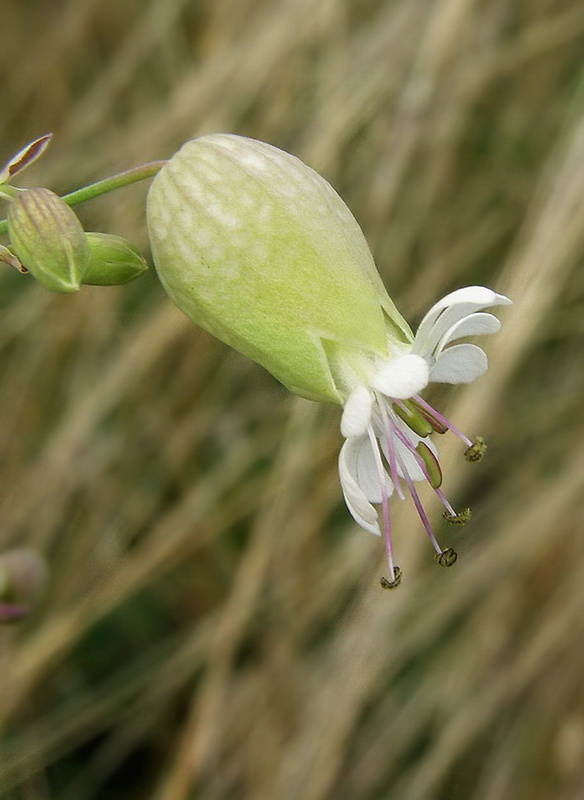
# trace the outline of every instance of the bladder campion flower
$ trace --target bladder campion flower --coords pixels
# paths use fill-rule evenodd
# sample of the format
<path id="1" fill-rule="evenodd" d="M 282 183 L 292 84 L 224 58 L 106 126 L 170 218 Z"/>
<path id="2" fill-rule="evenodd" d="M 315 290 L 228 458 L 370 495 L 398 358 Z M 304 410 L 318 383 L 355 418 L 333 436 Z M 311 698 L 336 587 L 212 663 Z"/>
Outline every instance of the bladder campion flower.
<path id="1" fill-rule="evenodd" d="M 411 496 L 440 563 L 447 566 L 455 562 L 456 552 L 439 548 L 414 483 L 428 481 L 444 506 L 446 519 L 462 525 L 471 512 L 457 513 L 441 491 L 442 473 L 431 434 L 451 431 L 464 442 L 468 460 L 479 460 L 485 446 L 480 438 L 473 443 L 422 398 L 421 393 L 430 382 L 469 383 L 487 371 L 486 354 L 474 344 L 452 344 L 465 336 L 497 332 L 500 321 L 483 309 L 511 301 L 485 287 L 473 286 L 452 292 L 431 308 L 414 335 L 386 292 L 361 230 L 347 206 L 325 180 L 297 158 L 270 145 L 234 135 L 214 134 L 189 141 L 169 160 L 154 179 L 148 197 L 148 221 L 154 260 L 161 282 L 176 305 L 203 328 L 257 362 L 299 396 L 343 405 L 341 432 L 345 439 L 339 458 L 340 479 L 347 507 L 359 526 L 385 538 L 389 575 L 380 582 L 387 589 L 398 585 L 402 573 L 393 561 L 389 507 L 390 495 Z"/>

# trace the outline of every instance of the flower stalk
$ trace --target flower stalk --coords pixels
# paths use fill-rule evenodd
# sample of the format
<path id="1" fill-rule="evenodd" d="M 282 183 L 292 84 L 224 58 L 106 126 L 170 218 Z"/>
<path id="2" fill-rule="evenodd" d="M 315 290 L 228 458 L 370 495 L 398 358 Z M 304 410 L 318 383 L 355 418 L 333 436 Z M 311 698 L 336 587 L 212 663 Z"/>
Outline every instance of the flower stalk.
<path id="1" fill-rule="evenodd" d="M 167 160 L 157 160 L 134 167 L 93 183 L 62 196 L 61 199 L 69 206 L 73 206 L 112 191 L 152 177 L 157 174 Z M 5 186 L 14 176 L 39 158 L 45 150 L 51 139 L 51 133 L 31 143 L 10 159 L 0 172 L 0 183 L 10 195 L 14 196 L 20 190 Z M 0 235 L 8 232 L 8 219 L 0 220 Z"/>

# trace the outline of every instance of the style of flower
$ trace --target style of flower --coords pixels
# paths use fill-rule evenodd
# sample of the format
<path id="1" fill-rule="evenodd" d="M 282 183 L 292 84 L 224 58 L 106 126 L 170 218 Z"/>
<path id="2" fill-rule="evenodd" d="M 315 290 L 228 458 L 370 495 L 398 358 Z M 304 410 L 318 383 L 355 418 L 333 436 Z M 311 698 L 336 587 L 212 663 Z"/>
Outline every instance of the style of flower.
<path id="1" fill-rule="evenodd" d="M 433 306 L 423 319 L 410 346 L 373 369 L 367 383 L 358 384 L 347 397 L 342 415 L 341 432 L 346 439 L 339 456 L 339 474 L 346 504 L 355 521 L 365 530 L 384 537 L 390 579 L 381 578 L 383 588 L 394 588 L 401 581 L 401 569 L 394 564 L 389 507 L 389 498 L 395 493 L 401 500 L 409 493 L 441 565 L 450 566 L 458 557 L 452 548 L 441 550 L 415 487 L 416 482 L 425 481 L 430 484 L 443 506 L 445 519 L 455 524 L 464 524 L 470 516 L 470 511 L 456 512 L 441 490 L 442 472 L 434 443 L 429 438 L 431 434 L 451 431 L 466 445 L 466 459 L 477 462 L 486 449 L 482 438 L 472 441 L 455 427 L 421 397 L 420 392 L 431 382 L 455 384 L 472 382 L 487 370 L 488 362 L 484 351 L 473 343 L 451 344 L 464 337 L 499 331 L 500 323 L 496 317 L 482 310 L 488 307 L 510 303 L 507 298 L 484 287 L 474 286 L 453 291 Z M 381 505 L 381 525 L 375 505 Z"/>

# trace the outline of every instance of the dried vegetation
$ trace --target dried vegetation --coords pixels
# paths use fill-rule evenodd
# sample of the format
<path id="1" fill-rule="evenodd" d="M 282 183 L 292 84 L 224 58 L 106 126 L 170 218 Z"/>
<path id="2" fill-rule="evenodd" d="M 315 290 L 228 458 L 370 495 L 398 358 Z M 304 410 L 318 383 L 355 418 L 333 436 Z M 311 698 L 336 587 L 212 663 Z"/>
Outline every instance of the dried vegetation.
<path id="1" fill-rule="evenodd" d="M 42 549 L 52 565 L 48 596 L 27 624 L 0 632 L 1 795 L 8 800 L 467 800 L 575 800 L 584 796 L 584 452 L 584 324 L 584 8 L 575 0 L 62 0 L 2 1 L 0 161 L 46 130 L 55 131 L 54 144 L 25 180 L 64 192 L 121 168 L 170 154 L 184 139 L 218 129 L 266 139 L 303 157 L 338 188 L 360 221 L 394 300 L 414 323 L 439 295 L 462 284 L 485 283 L 515 299 L 502 332 L 489 343 L 490 377 L 443 397 L 450 417 L 471 434 L 484 433 L 491 445 L 486 460 L 470 467 L 446 441 L 449 495 L 475 512 L 468 530 L 440 533 L 462 555 L 453 570 L 438 568 L 412 511 L 398 503 L 396 545 L 405 580 L 396 593 L 379 590 L 382 546 L 355 527 L 343 507 L 336 476 L 339 411 L 292 399 L 266 373 L 196 329 L 170 306 L 153 275 L 121 289 L 85 289 L 76 296 L 53 296 L 7 268 L 0 275 L 0 551 L 18 544 Z M 147 251 L 142 185 L 88 203 L 80 212 L 87 227 L 126 235 Z"/>

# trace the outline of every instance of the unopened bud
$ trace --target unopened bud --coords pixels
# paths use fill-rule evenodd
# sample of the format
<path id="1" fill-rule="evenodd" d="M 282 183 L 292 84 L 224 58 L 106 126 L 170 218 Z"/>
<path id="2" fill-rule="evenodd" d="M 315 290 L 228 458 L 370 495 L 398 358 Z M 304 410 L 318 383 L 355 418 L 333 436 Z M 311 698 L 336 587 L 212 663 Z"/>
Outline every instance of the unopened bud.
<path id="1" fill-rule="evenodd" d="M 11 241 L 11 249 L 20 261 L 45 288 L 59 292 L 74 292 L 79 290 L 82 279 L 90 264 L 91 254 L 82 226 L 76 215 L 58 195 L 45 188 L 33 188 L 19 192 L 10 204 L 8 215 L 8 230 Z"/>
<path id="2" fill-rule="evenodd" d="M 91 257 L 89 268 L 83 277 L 83 284 L 108 286 L 124 284 L 138 277 L 146 271 L 148 267 L 147 262 L 135 246 L 124 238 L 110 234 L 89 232 L 84 235 L 89 246 Z"/>
<path id="3" fill-rule="evenodd" d="M 15 621 L 25 616 L 30 610 L 31 605 L 37 600 L 44 590 L 47 582 L 48 572 L 46 562 L 39 553 L 31 549 L 21 548 L 8 551 L 0 555 L 0 623 Z"/>

